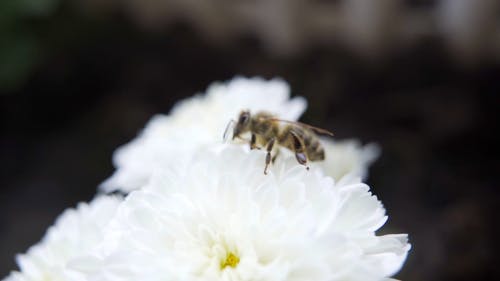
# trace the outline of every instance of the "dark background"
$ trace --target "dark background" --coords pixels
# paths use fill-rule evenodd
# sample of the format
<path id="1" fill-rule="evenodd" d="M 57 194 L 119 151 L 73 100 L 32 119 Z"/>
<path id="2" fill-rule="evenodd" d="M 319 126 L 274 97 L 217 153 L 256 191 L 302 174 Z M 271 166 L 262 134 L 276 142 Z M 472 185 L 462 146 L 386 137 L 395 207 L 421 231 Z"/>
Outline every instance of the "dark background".
<path id="1" fill-rule="evenodd" d="M 279 47 L 270 48 L 257 33 L 242 33 L 227 39 L 208 37 L 187 20 L 177 20 L 146 27 L 119 8 L 118 0 L 103 9 L 97 6 L 45 0 L 36 5 L 29 1 L 2 1 L 0 5 L 0 102 L 1 114 L 0 277 L 15 268 L 14 253 L 23 252 L 42 237 L 46 229 L 65 208 L 93 197 L 97 185 L 113 172 L 111 157 L 115 148 L 131 140 L 154 113 L 167 112 L 175 101 L 202 91 L 213 81 L 225 81 L 236 75 L 272 77 L 280 76 L 290 83 L 293 94 L 305 96 L 310 104 L 302 120 L 334 131 L 338 139 L 359 138 L 364 142 L 378 142 L 382 149 L 382 156 L 372 167 L 368 181 L 387 209 L 390 218 L 382 233 L 409 233 L 413 247 L 404 268 L 396 277 L 405 280 L 492 280 L 499 275 L 497 246 L 498 164 L 498 126 L 497 113 L 500 103 L 500 64 L 496 54 L 454 52 L 439 34 L 425 34 L 408 44 L 361 51 L 340 42 L 311 44 L 282 52 Z M 410 7 L 432 9 L 433 1 L 407 1 L 416 5 Z"/>

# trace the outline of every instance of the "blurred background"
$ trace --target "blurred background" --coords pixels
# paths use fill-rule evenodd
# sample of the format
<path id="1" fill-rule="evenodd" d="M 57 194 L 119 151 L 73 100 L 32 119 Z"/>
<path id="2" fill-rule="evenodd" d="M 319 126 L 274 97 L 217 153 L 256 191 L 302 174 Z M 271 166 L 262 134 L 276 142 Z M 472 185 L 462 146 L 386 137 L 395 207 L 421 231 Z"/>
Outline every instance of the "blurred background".
<path id="1" fill-rule="evenodd" d="M 57 216 L 66 208 L 93 197 L 98 184 L 113 172 L 111 157 L 115 148 L 131 140 L 153 114 L 167 112 L 177 100 L 205 90 L 211 82 L 231 79 L 234 75 L 282 77 L 290 83 L 293 94 L 308 97 L 309 107 L 302 120 L 334 131 L 339 139 L 356 137 L 365 142 L 378 142 L 382 148 L 382 155 L 372 168 L 368 182 L 387 208 L 390 219 L 382 233 L 408 232 L 413 247 L 404 269 L 395 277 L 406 280 L 492 280 L 499 276 L 497 203 L 499 198 L 498 121 L 500 82 L 500 0 L 486 0 L 160 0 L 1 0 L 0 5 L 0 101 L 1 114 L 0 161 L 0 278 L 15 268 L 14 256 L 38 241 Z"/>

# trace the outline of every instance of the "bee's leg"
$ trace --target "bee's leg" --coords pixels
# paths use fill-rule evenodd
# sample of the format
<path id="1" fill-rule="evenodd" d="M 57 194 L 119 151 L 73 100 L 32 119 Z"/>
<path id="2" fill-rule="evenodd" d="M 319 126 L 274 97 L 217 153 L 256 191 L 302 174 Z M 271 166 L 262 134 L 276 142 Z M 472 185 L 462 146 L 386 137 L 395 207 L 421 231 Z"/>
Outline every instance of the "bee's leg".
<path id="1" fill-rule="evenodd" d="M 280 152 L 280 151 L 281 150 L 277 149 L 275 154 L 272 158 L 271 163 L 275 164 L 274 163 L 275 161 Z"/>
<path id="2" fill-rule="evenodd" d="M 267 176 L 267 170 L 269 165 L 271 161 L 271 152 L 273 148 L 275 141 L 274 137 L 273 140 L 272 138 L 268 143 L 266 148 L 267 152 L 266 157 L 266 162 L 264 172 Z"/>
<path id="3" fill-rule="evenodd" d="M 250 148 L 251 150 L 256 149 L 260 149 L 260 148 L 256 146 L 256 136 L 253 132 L 251 135 L 250 146 Z"/>
<path id="4" fill-rule="evenodd" d="M 307 157 L 305 153 L 305 146 L 302 140 L 297 134 L 292 131 L 290 131 L 290 133 L 293 138 L 294 147 L 296 159 L 298 163 L 305 166 L 308 171 L 310 169 L 307 165 Z"/>
<path id="5" fill-rule="evenodd" d="M 296 158 L 299 163 L 300 164 L 305 166 L 307 170 L 309 170 L 309 166 L 307 166 L 307 159 L 306 155 L 302 152 L 296 152 L 296 155 L 295 153 Z"/>

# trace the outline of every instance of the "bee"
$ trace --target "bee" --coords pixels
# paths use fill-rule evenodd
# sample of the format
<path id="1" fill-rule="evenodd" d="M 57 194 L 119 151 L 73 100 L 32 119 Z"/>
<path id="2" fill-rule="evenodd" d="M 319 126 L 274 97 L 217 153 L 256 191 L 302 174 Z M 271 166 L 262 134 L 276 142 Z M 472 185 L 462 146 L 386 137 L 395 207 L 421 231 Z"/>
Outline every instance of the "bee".
<path id="1" fill-rule="evenodd" d="M 308 171 L 307 161 L 320 161 L 325 159 L 325 153 L 317 135 L 320 134 L 334 136 L 329 131 L 306 124 L 298 122 L 283 120 L 278 118 L 270 113 L 263 111 L 258 112 L 252 116 L 249 110 L 242 110 L 239 115 L 233 130 L 233 135 L 232 139 L 238 138 L 242 139 L 241 135 L 249 132 L 251 136 L 249 141 L 250 149 L 258 149 L 265 148 L 267 152 L 265 162 L 264 174 L 267 174 L 269 164 L 275 160 L 279 152 L 279 148 L 273 157 L 271 154 L 275 146 L 283 147 L 293 152 L 298 163 L 305 166 Z M 235 121 L 231 120 L 225 130 L 223 138 L 227 140 L 227 134 L 230 127 Z"/>

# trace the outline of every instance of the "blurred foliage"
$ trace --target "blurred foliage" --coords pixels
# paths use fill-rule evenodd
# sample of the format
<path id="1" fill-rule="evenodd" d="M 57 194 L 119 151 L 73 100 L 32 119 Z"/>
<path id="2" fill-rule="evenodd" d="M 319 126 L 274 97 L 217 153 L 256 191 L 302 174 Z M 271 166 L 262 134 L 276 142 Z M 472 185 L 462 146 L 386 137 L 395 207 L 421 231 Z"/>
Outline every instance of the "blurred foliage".
<path id="1" fill-rule="evenodd" d="M 27 78 L 30 72 L 37 64 L 43 55 L 42 44 L 43 38 L 36 32 L 35 28 L 39 20 L 47 17 L 53 14 L 58 6 L 60 0 L 4 0 L 0 2 L 0 38 L 3 38 L 0 42 L 0 91 L 5 90 L 13 90 L 22 84 Z"/>

